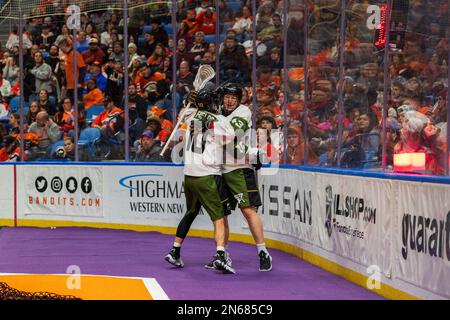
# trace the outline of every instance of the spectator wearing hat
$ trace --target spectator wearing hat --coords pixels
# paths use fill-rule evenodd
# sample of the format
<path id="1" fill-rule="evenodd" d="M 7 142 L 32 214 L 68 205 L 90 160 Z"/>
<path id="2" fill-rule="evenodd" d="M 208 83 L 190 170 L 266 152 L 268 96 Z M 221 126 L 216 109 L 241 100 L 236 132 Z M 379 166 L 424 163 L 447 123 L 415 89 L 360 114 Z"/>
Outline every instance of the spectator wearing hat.
<path id="1" fill-rule="evenodd" d="M 100 61 L 94 61 L 93 63 L 89 65 L 88 70 L 88 72 L 85 77 L 84 80 L 85 83 L 90 79 L 92 78 L 96 80 L 97 88 L 99 88 L 102 92 L 106 92 L 107 82 L 108 80 L 102 71 L 102 65 Z M 83 93 L 87 93 L 87 89 L 83 92 Z"/>
<path id="2" fill-rule="evenodd" d="M 172 122 L 168 120 L 163 117 L 165 113 L 168 110 L 166 110 L 155 105 L 154 106 L 147 110 L 147 118 L 156 117 L 158 117 L 161 121 L 161 128 L 170 132 L 172 132 L 174 128 L 174 126 Z"/>
<path id="3" fill-rule="evenodd" d="M 169 39 L 167 32 L 162 28 L 161 27 L 161 23 L 160 19 L 156 18 L 152 18 L 151 20 L 151 24 L 152 28 L 151 28 L 150 32 L 154 37 L 155 42 L 157 43 L 161 43 L 165 46 L 167 47 L 168 43 L 168 37 Z"/>
<path id="4" fill-rule="evenodd" d="M 89 40 L 89 46 L 88 50 L 84 51 L 82 54 L 85 63 L 87 64 L 91 64 L 96 61 L 103 62 L 105 55 L 105 53 L 99 47 L 98 39 L 94 37 Z"/>
<path id="5" fill-rule="evenodd" d="M 132 63 L 133 59 L 138 58 L 139 58 L 137 51 L 138 50 L 136 44 L 131 42 L 132 43 L 129 43 L 128 47 L 129 63 L 128 67 L 129 69 L 132 65 Z"/>
<path id="6" fill-rule="evenodd" d="M 155 135 L 152 131 L 148 130 L 142 133 L 140 138 L 138 150 L 134 159 L 135 162 L 167 162 L 168 160 L 160 155 L 162 148 L 160 143 L 156 140 Z"/>
<path id="7" fill-rule="evenodd" d="M 114 105 L 114 101 L 108 96 L 104 99 L 103 103 L 106 109 L 100 113 L 95 119 L 91 126 L 100 129 L 102 138 L 106 139 L 112 136 L 119 131 L 123 124 L 123 118 L 122 110 Z"/>
<path id="8" fill-rule="evenodd" d="M 144 35 L 144 43 L 138 47 L 138 54 L 141 56 L 149 57 L 154 51 L 157 43 L 155 39 L 155 36 L 150 31 L 146 31 Z"/>
<path id="9" fill-rule="evenodd" d="M 160 118 L 156 116 L 151 116 L 147 118 L 145 131 L 146 130 L 152 131 L 155 135 L 156 138 L 162 143 L 166 142 L 168 138 L 170 135 L 170 131 L 167 130 L 162 128 L 162 122 Z"/>
<path id="10" fill-rule="evenodd" d="M 77 67 L 76 65 L 77 71 L 78 79 L 74 80 L 74 61 L 73 57 L 74 55 L 72 51 L 72 41 L 68 39 L 62 40 L 59 46 L 61 50 L 65 55 L 64 60 L 64 71 L 66 82 L 67 96 L 73 96 L 73 92 L 75 88 L 80 89 L 85 75 L 85 71 L 86 65 L 83 58 L 81 54 L 77 52 Z"/>

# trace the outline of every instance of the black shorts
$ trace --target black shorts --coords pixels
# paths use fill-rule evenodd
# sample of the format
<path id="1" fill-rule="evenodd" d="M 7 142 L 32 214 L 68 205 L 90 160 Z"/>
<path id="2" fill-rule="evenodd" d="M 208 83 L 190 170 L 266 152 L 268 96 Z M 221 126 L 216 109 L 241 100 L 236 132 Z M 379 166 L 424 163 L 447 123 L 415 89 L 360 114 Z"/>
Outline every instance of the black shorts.
<path id="1" fill-rule="evenodd" d="M 243 208 L 251 206 L 257 209 L 262 203 L 257 183 L 255 170 L 251 168 L 245 168 L 241 169 L 237 169 L 233 171 L 226 173 L 222 175 L 228 191 L 230 195 L 228 196 L 231 209 L 234 210 L 238 206 L 239 208 Z"/>

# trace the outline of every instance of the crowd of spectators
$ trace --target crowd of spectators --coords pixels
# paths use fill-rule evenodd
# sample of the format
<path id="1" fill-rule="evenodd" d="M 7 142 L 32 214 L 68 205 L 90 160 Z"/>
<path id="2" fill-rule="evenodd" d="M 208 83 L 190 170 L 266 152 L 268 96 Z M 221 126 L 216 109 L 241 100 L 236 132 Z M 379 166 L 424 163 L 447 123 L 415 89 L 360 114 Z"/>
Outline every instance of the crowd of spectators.
<path id="1" fill-rule="evenodd" d="M 178 2 L 177 27 L 172 25 L 170 7 L 165 2 L 129 0 L 128 43 L 124 43 L 124 21 L 120 10 L 90 10 L 90 6 L 105 7 L 114 1 L 99 0 L 80 4 L 82 8 L 81 28 L 77 33 L 77 79 L 74 79 L 73 38 L 62 14 L 69 1 L 42 0 L 32 13 L 39 16 L 27 20 L 24 32 L 24 87 L 20 88 L 17 28 L 10 36 L 0 55 L 0 115 L 3 119 L 0 136 L 6 136 L 1 159 L 17 159 L 17 135 L 20 131 L 18 111 L 12 107 L 12 101 L 22 90 L 28 107 L 23 130 L 27 133 L 26 160 L 72 157 L 75 137 L 81 140 L 83 130 L 96 128 L 97 143 L 94 152 L 83 150 L 83 158 L 90 160 L 123 159 L 125 144 L 129 146 L 134 161 L 170 161 L 169 157 L 162 158 L 157 155 L 173 129 L 182 105 L 181 101 L 192 88 L 197 70 L 201 64 L 219 65 L 219 83 L 234 82 L 243 87 L 242 103 L 252 109 L 259 135 L 269 133 L 266 143 L 273 160 L 281 163 L 358 168 L 377 168 L 381 166 L 383 141 L 386 143 L 386 165 L 392 165 L 394 153 L 421 152 L 426 153 L 426 171 L 437 175 L 444 174 L 446 149 L 448 66 L 448 13 L 447 0 L 428 0 L 394 1 L 390 36 L 388 73 L 389 82 L 387 115 L 383 114 L 384 70 L 384 46 L 376 43 L 379 32 L 367 28 L 367 7 L 371 4 L 383 5 L 383 1 L 348 1 L 343 60 L 344 69 L 340 70 L 340 1 L 302 1 L 288 0 L 287 17 L 283 17 L 283 0 L 257 0 L 255 13 L 250 0 L 230 1 L 220 0 L 218 13 L 213 0 L 187 0 Z M 73 94 L 76 89 L 79 97 L 77 130 L 74 125 L 75 113 Z M 129 119 L 125 119 L 124 93 L 127 89 L 129 96 Z M 304 33 L 304 6 L 308 8 L 308 37 Z M 54 152 L 55 143 L 64 146 L 67 141 L 69 152 Z M 129 86 L 125 89 L 124 68 L 129 72 Z M 124 141 L 124 125 L 129 127 L 129 141 Z M 308 85 L 305 87 L 305 61 L 308 66 Z M 340 71 L 344 78 L 343 88 L 339 90 Z M 343 118 L 339 121 L 341 95 Z M 176 54 L 176 66 L 172 65 L 172 54 Z M 176 101 L 172 102 L 172 89 L 176 91 Z M 172 32 L 176 32 L 177 44 L 173 43 Z M 381 129 L 386 117 L 386 133 Z M 128 52 L 128 65 L 124 65 L 126 52 Z M 309 43 L 306 56 L 304 43 Z M 256 79 L 251 73 L 256 68 Z"/>

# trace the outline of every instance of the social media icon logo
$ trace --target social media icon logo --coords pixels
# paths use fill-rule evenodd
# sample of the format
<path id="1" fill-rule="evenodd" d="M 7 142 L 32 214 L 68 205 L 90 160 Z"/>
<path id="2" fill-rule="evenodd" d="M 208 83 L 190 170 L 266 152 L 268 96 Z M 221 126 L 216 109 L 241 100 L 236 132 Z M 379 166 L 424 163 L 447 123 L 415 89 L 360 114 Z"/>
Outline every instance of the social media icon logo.
<path id="1" fill-rule="evenodd" d="M 67 191 L 71 193 L 75 193 L 77 191 L 78 185 L 77 180 L 73 177 L 69 177 L 66 182 L 66 187 Z"/>
<path id="2" fill-rule="evenodd" d="M 62 189 L 63 187 L 63 183 L 62 179 L 58 177 L 54 177 L 51 181 L 51 188 L 55 193 L 59 193 Z"/>
<path id="3" fill-rule="evenodd" d="M 45 192 L 48 186 L 48 183 L 45 177 L 41 176 L 39 176 L 35 181 L 35 186 L 38 191 L 42 193 Z"/>
<path id="4" fill-rule="evenodd" d="M 84 193 L 89 194 L 92 190 L 92 183 L 90 179 L 91 178 L 86 177 L 82 179 L 81 184 L 81 188 Z"/>

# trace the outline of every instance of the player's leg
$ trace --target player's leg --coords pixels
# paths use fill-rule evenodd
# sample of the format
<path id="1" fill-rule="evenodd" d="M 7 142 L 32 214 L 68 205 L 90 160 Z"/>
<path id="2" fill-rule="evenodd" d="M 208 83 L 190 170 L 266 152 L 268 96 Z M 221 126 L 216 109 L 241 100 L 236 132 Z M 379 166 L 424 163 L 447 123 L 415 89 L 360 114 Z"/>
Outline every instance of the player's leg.
<path id="1" fill-rule="evenodd" d="M 248 223 L 251 232 L 257 247 L 260 264 L 259 271 L 270 271 L 272 268 L 272 259 L 267 249 L 265 244 L 263 226 L 261 218 L 257 213 L 257 208 L 262 205 L 261 199 L 256 181 L 255 171 L 249 168 L 247 169 L 238 169 L 228 173 L 223 173 L 224 180 L 228 188 L 237 202 L 242 212 Z"/>
<path id="2" fill-rule="evenodd" d="M 185 176 L 185 194 L 187 211 L 186 213 L 178 225 L 176 235 L 173 246 L 170 251 L 165 257 L 165 260 L 175 266 L 182 268 L 185 265 L 181 258 L 181 248 L 182 244 L 188 233 L 193 222 L 197 216 L 201 208 L 201 204 L 197 194 L 195 191 L 195 186 L 193 182 L 194 178 Z"/>
<path id="3" fill-rule="evenodd" d="M 198 193 L 201 204 L 209 215 L 212 221 L 213 221 L 216 246 L 216 256 L 213 264 L 215 268 L 221 270 L 226 273 L 235 273 L 234 269 L 226 263 L 225 246 L 226 229 L 225 228 L 225 218 L 226 206 L 224 206 L 225 201 L 221 200 L 221 184 L 222 177 L 217 175 L 215 176 L 209 176 L 200 180 L 198 186 Z"/>
<path id="4" fill-rule="evenodd" d="M 229 231 L 228 217 L 234 209 L 233 203 L 230 203 L 230 194 L 228 189 L 227 189 L 222 177 L 217 177 L 215 178 L 219 191 L 220 198 L 223 205 L 224 211 L 225 217 L 224 215 L 225 235 L 225 250 L 227 263 L 231 268 L 232 262 L 228 249 L 229 237 L 230 229 Z M 211 261 L 205 264 L 205 268 L 210 269 L 214 269 L 214 262 L 216 258 L 216 255 L 214 255 Z"/>

